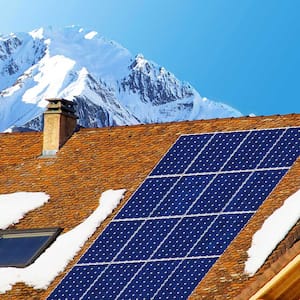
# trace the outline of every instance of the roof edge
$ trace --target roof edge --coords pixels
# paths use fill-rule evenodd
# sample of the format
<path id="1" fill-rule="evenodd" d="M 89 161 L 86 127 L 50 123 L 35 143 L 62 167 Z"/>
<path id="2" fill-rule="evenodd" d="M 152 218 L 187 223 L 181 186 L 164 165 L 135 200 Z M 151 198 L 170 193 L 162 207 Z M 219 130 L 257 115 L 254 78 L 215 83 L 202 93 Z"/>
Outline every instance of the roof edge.
<path id="1" fill-rule="evenodd" d="M 284 298 L 278 298 L 286 292 L 291 290 L 296 291 L 297 289 L 294 289 L 294 285 L 300 280 L 300 240 L 292 247 L 259 276 L 257 278 L 252 284 L 242 291 L 240 295 L 234 298 L 235 300 L 250 299 L 248 300 L 269 299 L 286 299 Z M 298 290 L 298 295 L 293 294 L 297 300 L 300 296 L 300 291 Z"/>

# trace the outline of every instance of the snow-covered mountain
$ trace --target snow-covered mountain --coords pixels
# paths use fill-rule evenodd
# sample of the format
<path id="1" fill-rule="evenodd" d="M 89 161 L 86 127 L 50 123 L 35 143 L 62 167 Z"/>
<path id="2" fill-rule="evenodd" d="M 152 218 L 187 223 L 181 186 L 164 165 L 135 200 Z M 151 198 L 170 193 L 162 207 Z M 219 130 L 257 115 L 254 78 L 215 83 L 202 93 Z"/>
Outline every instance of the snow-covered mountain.
<path id="1" fill-rule="evenodd" d="M 140 55 L 133 56 L 129 51 L 115 42 L 107 40 L 93 31 L 88 31 L 75 26 L 57 30 L 49 28 L 35 30 L 29 33 L 21 33 L 6 35 L 0 35 L 0 131 L 23 127 L 38 130 L 42 130 L 42 114 L 47 104 L 46 98 L 64 98 L 76 102 L 80 125 L 86 127 L 98 127 L 119 125 L 201 119 L 220 117 L 241 116 L 240 112 L 224 104 L 215 102 L 201 97 L 197 91 L 187 83 L 181 82 L 171 73 Z"/>

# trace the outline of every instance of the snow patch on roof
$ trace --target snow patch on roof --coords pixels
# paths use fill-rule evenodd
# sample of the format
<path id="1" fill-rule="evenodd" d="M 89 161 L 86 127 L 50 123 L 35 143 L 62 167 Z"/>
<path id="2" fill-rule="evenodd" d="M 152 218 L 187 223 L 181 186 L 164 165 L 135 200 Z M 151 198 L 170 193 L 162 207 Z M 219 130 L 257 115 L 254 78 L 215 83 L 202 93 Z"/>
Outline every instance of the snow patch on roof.
<path id="1" fill-rule="evenodd" d="M 274 213 L 266 219 L 261 228 L 253 236 L 252 240 L 252 244 L 249 250 L 247 251 L 248 255 L 248 259 L 245 264 L 244 272 L 252 277 L 257 271 L 264 263 L 267 258 L 272 252 L 280 241 L 282 241 L 285 236 L 296 223 L 300 218 L 300 190 L 299 190 L 288 198 L 281 207 L 274 211 Z"/>
<path id="2" fill-rule="evenodd" d="M 36 289 L 46 289 L 59 273 L 61 273 L 81 248 L 89 237 L 93 234 L 97 227 L 100 225 L 119 203 L 122 198 L 124 197 L 125 189 L 121 189 L 119 190 L 109 190 L 103 193 L 102 193 L 99 206 L 86 220 L 70 231 L 59 236 L 53 244 L 31 265 L 25 268 L 15 268 L 11 267 L 7 268 L 0 268 L 0 293 L 4 293 L 7 291 L 12 289 L 12 286 L 18 282 L 22 282 Z"/>
<path id="3" fill-rule="evenodd" d="M 42 192 L 15 192 L 17 193 L 5 194 L 0 195 L 0 229 L 2 230 L 13 224 L 18 223 L 20 219 L 22 219 L 26 213 L 39 207 L 46 203 L 50 197 L 46 194 Z"/>

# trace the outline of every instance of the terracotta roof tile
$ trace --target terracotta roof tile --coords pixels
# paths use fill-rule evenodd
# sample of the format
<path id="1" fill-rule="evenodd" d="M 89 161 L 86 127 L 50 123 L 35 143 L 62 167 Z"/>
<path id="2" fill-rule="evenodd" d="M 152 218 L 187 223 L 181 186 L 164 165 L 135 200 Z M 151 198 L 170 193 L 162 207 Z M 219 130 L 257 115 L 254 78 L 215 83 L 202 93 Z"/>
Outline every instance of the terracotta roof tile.
<path id="1" fill-rule="evenodd" d="M 58 153 L 55 158 L 41 158 L 42 140 L 42 133 L 22 133 L 0 134 L 0 194 L 21 191 L 44 191 L 51 196 L 50 201 L 42 207 L 29 213 L 17 224 L 12 228 L 29 228 L 61 226 L 66 232 L 82 222 L 97 207 L 99 198 L 102 192 L 109 189 L 126 188 L 128 191 L 125 198 L 114 213 L 99 227 L 64 273 L 57 277 L 47 291 L 35 290 L 22 284 L 17 284 L 12 290 L 1 296 L 1 299 L 42 299 L 46 297 L 104 228 L 151 171 L 164 154 L 181 134 L 244 130 L 259 128 L 274 128 L 290 126 L 300 126 L 300 114 L 295 114 L 281 116 L 249 117 L 157 124 L 106 128 L 100 129 L 82 129 L 74 134 Z M 239 294 L 246 286 L 255 281 L 265 270 L 269 265 L 269 261 L 256 276 L 249 278 L 243 273 L 244 263 L 247 257 L 246 251 L 250 246 L 252 234 L 259 229 L 263 222 L 283 201 L 300 187 L 300 159 L 298 161 L 256 213 L 247 226 L 236 238 L 198 286 L 192 295 L 191 299 L 231 299 Z M 296 236 L 287 237 L 286 241 L 279 245 L 273 254 L 273 260 L 286 251 L 298 236 L 298 229 L 294 229 Z"/>

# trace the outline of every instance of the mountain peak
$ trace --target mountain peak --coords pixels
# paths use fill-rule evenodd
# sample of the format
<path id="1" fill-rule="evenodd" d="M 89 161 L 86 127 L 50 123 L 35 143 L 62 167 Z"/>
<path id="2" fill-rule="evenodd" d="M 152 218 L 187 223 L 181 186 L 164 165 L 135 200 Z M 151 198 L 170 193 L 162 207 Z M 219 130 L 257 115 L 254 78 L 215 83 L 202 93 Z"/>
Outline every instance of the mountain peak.
<path id="1" fill-rule="evenodd" d="M 141 54 L 134 56 L 125 48 L 113 41 L 108 40 L 93 30 L 87 30 L 77 25 L 58 29 L 50 27 L 36 29 L 28 33 L 20 33 L 0 36 L 0 131 L 13 127 L 26 127 L 39 130 L 42 128 L 41 116 L 46 106 L 45 98 L 62 97 L 79 102 L 79 122 L 84 126 L 97 126 L 126 125 L 141 123 L 173 121 L 197 119 L 225 116 L 240 116 L 239 112 L 229 107 L 210 101 L 204 101 L 196 90 L 186 83 L 180 81 L 169 71 L 153 62 L 148 60 Z"/>
<path id="2" fill-rule="evenodd" d="M 33 30 L 34 31 L 29 32 L 30 35 L 35 39 L 42 39 L 43 37 L 44 32 L 44 28 L 41 27 L 41 28 Z"/>

